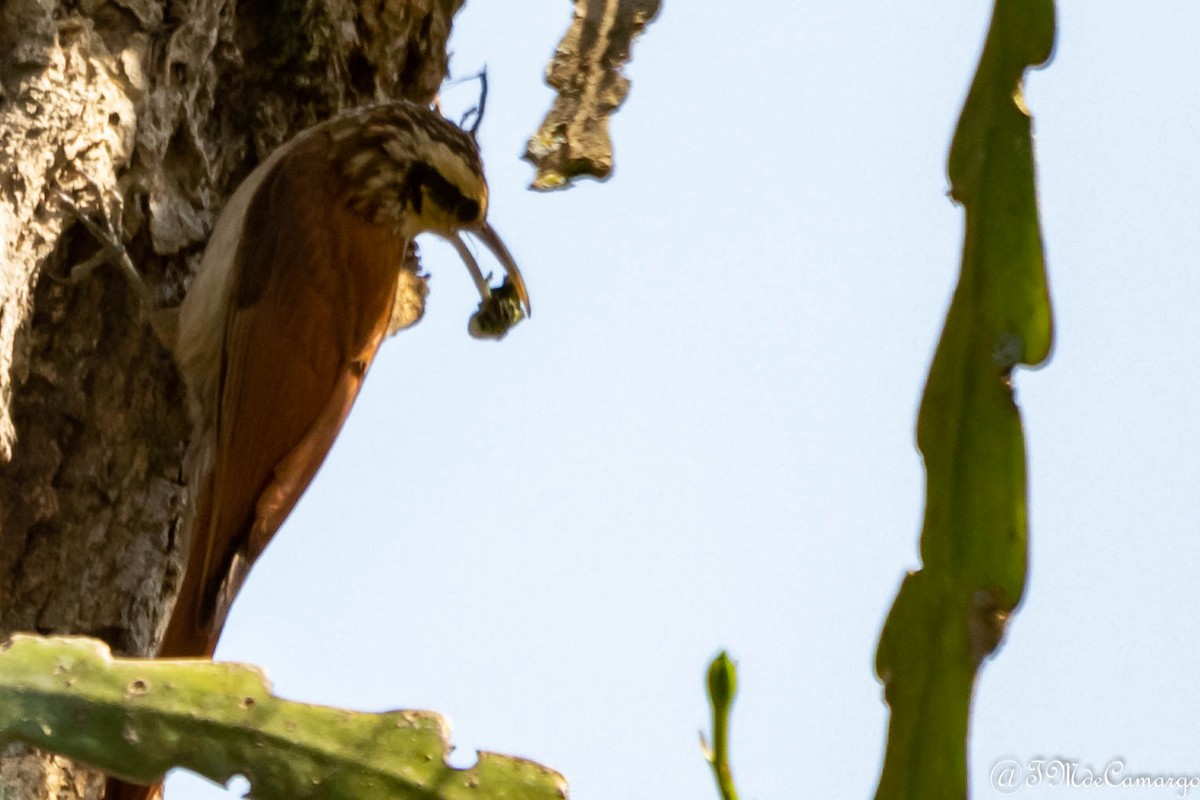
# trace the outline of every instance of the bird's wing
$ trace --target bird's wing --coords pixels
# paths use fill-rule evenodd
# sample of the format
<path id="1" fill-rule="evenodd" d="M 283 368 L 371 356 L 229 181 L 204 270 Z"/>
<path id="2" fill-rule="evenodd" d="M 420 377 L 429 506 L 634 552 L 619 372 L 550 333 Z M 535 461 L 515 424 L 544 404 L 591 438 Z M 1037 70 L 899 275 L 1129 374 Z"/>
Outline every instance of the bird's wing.
<path id="1" fill-rule="evenodd" d="M 213 467 L 198 508 L 189 563 L 176 613 L 191 613 L 198 632 L 209 632 L 213 648 L 227 608 L 251 565 L 312 480 L 344 422 L 387 327 L 405 242 L 391 229 L 366 222 L 335 201 L 338 178 L 320 152 L 321 136 L 281 160 L 250 203 L 234 270 L 233 306 L 226 326 Z"/>

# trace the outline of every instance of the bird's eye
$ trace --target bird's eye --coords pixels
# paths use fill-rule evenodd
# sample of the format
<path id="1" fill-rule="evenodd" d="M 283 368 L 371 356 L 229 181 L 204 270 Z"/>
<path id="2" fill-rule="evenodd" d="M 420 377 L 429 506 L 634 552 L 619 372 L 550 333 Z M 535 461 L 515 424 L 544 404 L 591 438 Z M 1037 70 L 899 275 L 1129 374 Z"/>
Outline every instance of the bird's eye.
<path id="1" fill-rule="evenodd" d="M 457 186 L 445 178 L 436 168 L 425 162 L 416 162 L 411 167 L 406 183 L 406 191 L 410 203 L 419 215 L 423 212 L 423 205 L 425 200 L 432 202 L 457 221 L 463 223 L 473 223 L 478 221 L 481 209 L 478 201 L 464 195 Z"/>
<path id="2" fill-rule="evenodd" d="M 457 219 L 463 223 L 471 223 L 475 222 L 479 219 L 480 211 L 480 206 L 478 202 L 464 197 L 458 206 L 457 215 Z"/>

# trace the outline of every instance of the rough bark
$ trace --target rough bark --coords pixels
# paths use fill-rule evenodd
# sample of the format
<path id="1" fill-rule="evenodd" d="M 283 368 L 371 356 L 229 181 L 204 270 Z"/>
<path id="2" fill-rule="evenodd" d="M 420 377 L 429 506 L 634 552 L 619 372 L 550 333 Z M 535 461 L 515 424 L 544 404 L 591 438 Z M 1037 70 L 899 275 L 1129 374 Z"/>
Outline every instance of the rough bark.
<path id="1" fill-rule="evenodd" d="M 661 0 L 574 0 L 575 11 L 573 21 L 560 42 L 546 73 L 546 82 L 558 92 L 555 101 L 536 134 L 529 140 L 524 158 L 535 166 L 537 173 L 531 188 L 545 190 L 566 188 L 577 178 L 588 177 L 604 180 L 611 174 L 613 166 L 612 144 L 608 127 L 609 118 L 623 102 L 629 91 L 630 82 L 621 69 L 631 58 L 632 42 L 659 13 Z"/>
<path id="2" fill-rule="evenodd" d="M 115 268 L 104 266 L 70 284 L 61 278 L 100 249 L 59 191 L 86 210 L 121 208 L 113 223 L 162 307 L 177 305 L 224 199 L 257 162 L 296 132 L 346 107 L 397 96 L 428 103 L 446 74 L 446 40 L 461 0 L 294 0 L 236 5 L 232 0 L 78 0 L 0 0 L 0 366 L 0 640 L 13 632 L 82 633 L 104 638 L 119 654 L 151 654 L 184 567 L 187 491 L 180 472 L 189 430 L 182 386 L 170 355 L 152 331 L 136 295 Z M 98 798 L 100 778 L 63 760 L 14 748 L 0 763 L 0 797 Z"/>

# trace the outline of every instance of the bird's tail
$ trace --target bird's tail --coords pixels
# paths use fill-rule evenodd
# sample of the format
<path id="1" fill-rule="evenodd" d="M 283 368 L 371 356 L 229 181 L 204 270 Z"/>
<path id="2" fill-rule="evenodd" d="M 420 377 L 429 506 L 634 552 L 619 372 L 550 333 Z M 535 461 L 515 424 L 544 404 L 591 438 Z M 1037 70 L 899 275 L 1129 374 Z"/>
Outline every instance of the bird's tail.
<path id="1" fill-rule="evenodd" d="M 211 480 L 204 480 L 197 501 L 193 519 L 189 557 L 185 570 L 183 582 L 157 655 L 161 658 L 211 658 L 215 650 L 224 617 L 219 620 L 207 619 L 204 609 L 210 576 L 206 575 L 207 535 L 212 524 Z M 108 778 L 104 800 L 163 800 L 163 785 L 161 780 L 149 786 L 134 784 L 115 778 Z"/>
<path id="2" fill-rule="evenodd" d="M 213 619 L 206 600 L 211 594 L 210 584 L 223 582 L 221 576 L 210 574 L 221 566 L 212 559 L 209 549 L 212 538 L 211 528 L 215 521 L 213 511 L 213 482 L 210 475 L 202 482 L 195 509 L 190 536 L 189 555 L 184 574 L 184 578 L 157 654 L 159 658 L 211 658 L 215 650 L 224 618 Z"/>
<path id="3" fill-rule="evenodd" d="M 115 778 L 109 778 L 106 785 L 104 800 L 162 800 L 163 794 L 163 786 L 162 781 L 157 782 L 149 787 L 125 782 Z"/>

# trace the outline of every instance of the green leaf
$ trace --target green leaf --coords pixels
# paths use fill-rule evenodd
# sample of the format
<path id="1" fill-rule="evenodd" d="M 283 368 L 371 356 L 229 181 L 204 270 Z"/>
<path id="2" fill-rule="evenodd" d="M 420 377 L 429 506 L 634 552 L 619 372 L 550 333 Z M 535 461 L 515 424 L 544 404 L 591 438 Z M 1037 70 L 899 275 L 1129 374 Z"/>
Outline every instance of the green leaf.
<path id="1" fill-rule="evenodd" d="M 997 0 L 985 47 L 952 143 L 949 166 L 952 196 L 965 207 L 966 221 L 961 274 L 929 375 L 918 420 L 917 439 L 927 470 L 926 508 L 921 539 L 922 569 L 904 580 L 881 635 L 875 666 L 892 710 L 885 761 L 876 798 L 960 799 L 967 795 L 966 745 L 971 694 L 979 664 L 999 645 L 1008 617 L 1021 599 L 1026 576 L 1025 454 L 1019 414 L 1012 397 L 1011 370 L 1018 364 L 1038 365 L 1048 357 L 1052 339 L 1052 322 L 1037 209 L 1030 117 L 1023 103 L 1021 85 L 1026 69 L 1048 60 L 1054 41 L 1054 0 Z"/>
<path id="2" fill-rule="evenodd" d="M 448 766 L 448 726 L 438 714 L 420 711 L 400 711 L 372 714 L 290 702 L 272 696 L 262 673 L 253 667 L 204 661 L 113 659 L 105 645 L 91 639 L 15 636 L 0 653 L 0 744 L 19 740 L 78 760 L 128 780 L 150 784 L 171 767 L 181 766 L 223 784 L 237 774 L 248 778 L 256 798 L 341 798 L 363 800 L 374 798 L 563 800 L 567 785 L 560 774 L 527 760 L 483 752 L 473 768 L 462 770 Z"/>

